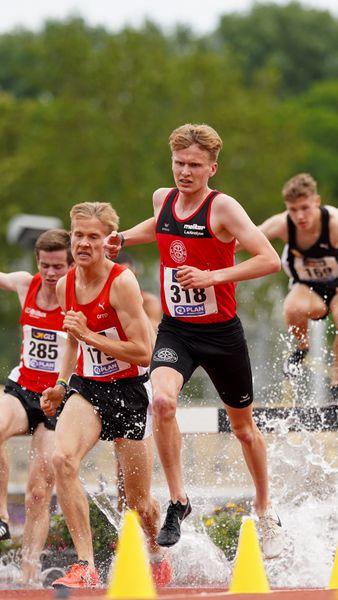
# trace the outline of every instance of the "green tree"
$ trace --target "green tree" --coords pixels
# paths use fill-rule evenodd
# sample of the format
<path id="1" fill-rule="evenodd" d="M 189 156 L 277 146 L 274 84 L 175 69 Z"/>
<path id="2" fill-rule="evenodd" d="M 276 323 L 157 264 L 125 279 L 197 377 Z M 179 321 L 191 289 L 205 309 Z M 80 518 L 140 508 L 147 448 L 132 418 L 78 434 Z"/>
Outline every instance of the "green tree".
<path id="1" fill-rule="evenodd" d="M 338 176 L 337 167 L 338 145 L 338 79 L 317 84 L 301 97 L 298 107 L 299 115 L 298 121 L 301 125 L 302 137 L 308 141 L 308 153 L 306 167 L 318 180 L 320 185 L 320 191 L 324 203 L 338 205 Z"/>
<path id="2" fill-rule="evenodd" d="M 292 2 L 285 6 L 274 4 L 256 4 L 248 14 L 231 14 L 222 16 L 215 35 L 210 38 L 213 45 L 219 51 L 223 49 L 235 52 L 241 62 L 247 83 L 252 86 L 256 71 L 269 64 L 281 74 L 281 92 L 285 94 L 298 94 L 309 88 L 313 83 L 321 80 L 338 77 L 338 21 L 329 12 L 306 8 L 297 2 Z"/>

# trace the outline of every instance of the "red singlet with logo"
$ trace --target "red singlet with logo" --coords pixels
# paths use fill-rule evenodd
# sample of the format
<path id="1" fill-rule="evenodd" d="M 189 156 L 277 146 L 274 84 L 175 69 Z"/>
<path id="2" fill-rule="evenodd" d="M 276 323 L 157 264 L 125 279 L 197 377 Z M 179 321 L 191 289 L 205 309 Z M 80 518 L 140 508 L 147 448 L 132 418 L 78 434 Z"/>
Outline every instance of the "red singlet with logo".
<path id="1" fill-rule="evenodd" d="M 164 313 L 184 322 L 203 323 L 212 323 L 223 322 L 231 319 L 236 315 L 235 283 L 227 283 L 209 287 L 183 290 L 177 280 L 177 267 L 185 265 L 192 266 L 202 270 L 212 270 L 223 269 L 234 265 L 234 256 L 235 240 L 229 243 L 222 242 L 213 235 L 210 225 L 210 212 L 213 199 L 220 193 L 216 191 L 211 191 L 196 211 L 186 219 L 181 219 L 177 217 L 175 210 L 178 194 L 178 189 L 171 189 L 164 202 L 156 224 L 156 236 L 160 254 L 160 275 L 162 308 Z"/>
<path id="2" fill-rule="evenodd" d="M 48 387 L 53 387 L 56 382 L 65 348 L 67 335 L 62 329 L 64 317 L 60 307 L 53 310 L 40 309 L 36 302 L 36 297 L 41 285 L 41 277 L 38 272 L 33 278 L 27 293 L 22 311 L 20 322 L 22 326 L 22 340 L 20 364 L 11 371 L 8 378 L 31 391 L 41 393 Z"/>
<path id="3" fill-rule="evenodd" d="M 75 286 L 76 274 L 76 267 L 69 270 L 67 274 L 66 287 L 66 310 L 82 311 L 87 318 L 87 325 L 90 330 L 105 336 L 113 340 L 128 340 L 115 310 L 110 303 L 110 290 L 113 280 L 127 268 L 122 265 L 114 264 L 104 286 L 96 298 L 87 304 L 81 304 L 77 303 Z M 108 355 L 83 341 L 79 341 L 80 352 L 78 358 L 76 371 L 79 376 L 100 381 L 111 381 L 117 379 L 142 375 L 148 369 L 128 363 Z"/>

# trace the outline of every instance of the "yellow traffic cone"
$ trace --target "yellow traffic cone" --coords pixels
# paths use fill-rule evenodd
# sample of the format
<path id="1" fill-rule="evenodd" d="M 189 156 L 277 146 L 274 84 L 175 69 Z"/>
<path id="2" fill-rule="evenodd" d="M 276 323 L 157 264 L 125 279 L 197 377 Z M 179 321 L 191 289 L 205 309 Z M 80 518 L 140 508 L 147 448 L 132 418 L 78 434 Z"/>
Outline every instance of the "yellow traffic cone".
<path id="1" fill-rule="evenodd" d="M 253 519 L 245 519 L 241 526 L 239 541 L 237 551 L 232 578 L 229 590 L 230 593 L 269 593 L 270 589 L 266 575 L 262 556 L 257 536 L 255 525 Z"/>
<path id="2" fill-rule="evenodd" d="M 329 589 L 338 589 L 338 546 L 337 546 L 333 567 L 329 584 Z M 338 598 L 338 593 L 337 596 Z"/>
<path id="3" fill-rule="evenodd" d="M 113 569 L 110 583 L 107 592 L 107 597 L 113 599 L 151 599 L 156 597 L 156 594 L 149 563 L 139 522 L 138 514 L 134 511 L 126 511 L 119 538 L 115 562 Z"/>

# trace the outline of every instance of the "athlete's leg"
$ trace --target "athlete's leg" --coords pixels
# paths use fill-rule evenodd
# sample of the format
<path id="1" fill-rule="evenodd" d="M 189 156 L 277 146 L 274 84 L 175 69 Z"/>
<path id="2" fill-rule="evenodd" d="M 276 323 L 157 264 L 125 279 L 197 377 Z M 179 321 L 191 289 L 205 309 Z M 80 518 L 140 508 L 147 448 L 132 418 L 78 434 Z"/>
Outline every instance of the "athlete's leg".
<path id="1" fill-rule="evenodd" d="M 153 441 L 151 436 L 141 441 L 132 440 L 119 438 L 115 440 L 116 448 L 120 464 L 122 469 L 126 495 L 126 499 L 128 507 L 137 511 L 140 517 L 148 542 L 150 552 L 155 554 L 158 550 L 158 546 L 156 542 L 156 537 L 158 533 L 160 513 L 159 503 L 152 497 L 150 493 L 153 462 Z"/>
<path id="2" fill-rule="evenodd" d="M 116 477 L 117 481 L 116 485 L 117 489 L 117 508 L 120 513 L 124 511 L 127 505 L 125 487 L 123 475 L 123 471 L 120 464 L 119 458 L 116 452 Z"/>
<path id="3" fill-rule="evenodd" d="M 330 308 L 334 322 L 336 331 L 332 349 L 333 353 L 333 365 L 332 369 L 331 382 L 332 386 L 338 386 L 338 290 L 336 294 L 332 300 L 330 304 Z"/>
<path id="4" fill-rule="evenodd" d="M 54 431 L 46 429 L 43 423 L 40 423 L 34 433 L 32 439 L 32 443 L 30 457 L 30 464 L 25 501 L 26 514 L 23 534 L 22 553 L 22 562 L 21 566 L 23 583 L 33 582 L 37 576 L 37 568 L 39 564 L 40 556 L 45 544 L 47 538 L 49 527 L 49 513 L 50 501 L 54 483 L 54 473 L 51 459 L 55 445 L 55 435 Z"/>
<path id="5" fill-rule="evenodd" d="M 268 485 L 267 457 L 265 441 L 262 434 L 253 420 L 252 411 L 252 404 L 245 408 L 234 408 L 227 406 L 225 407 L 231 424 L 231 429 L 241 444 L 243 454 L 248 468 L 254 482 L 256 493 L 255 507 L 258 515 L 263 514 L 270 502 L 269 496 Z"/>
<path id="6" fill-rule="evenodd" d="M 240 442 L 244 457 L 256 489 L 256 500 L 255 504 L 258 515 L 265 511 L 269 503 L 266 447 L 263 436 L 257 427 L 253 419 L 253 386 L 250 359 L 242 327 L 239 321 L 228 327 L 221 329 L 212 337 L 200 340 L 199 351 L 205 354 L 200 361 L 219 394 L 229 418 L 232 431 Z"/>
<path id="7" fill-rule="evenodd" d="M 55 452 L 53 458 L 53 462 L 55 470 L 57 496 L 76 550 L 79 560 L 86 560 L 92 568 L 94 564 L 88 502 L 79 479 L 79 472 L 81 460 L 98 441 L 101 430 L 101 420 L 90 403 L 78 394 L 74 394 L 67 401 L 57 423 L 55 434 Z"/>
<path id="8" fill-rule="evenodd" d="M 308 323 L 309 319 L 319 319 L 326 315 L 327 311 L 327 306 L 321 297 L 307 286 L 303 284 L 295 284 L 285 298 L 283 310 L 285 323 L 296 339 L 298 347 L 302 350 L 308 350 L 309 344 Z"/>
<path id="9" fill-rule="evenodd" d="M 151 374 L 151 380 L 153 391 L 153 401 L 152 405 L 153 423 L 153 432 L 162 466 L 164 470 L 169 489 L 172 502 L 176 503 L 177 500 L 184 504 L 186 503 L 186 496 L 183 479 L 183 473 L 181 457 L 181 447 L 182 443 L 181 436 L 176 419 L 176 408 L 178 396 L 183 384 L 183 376 L 178 372 L 171 368 L 162 366 L 153 370 Z"/>
<path id="10" fill-rule="evenodd" d="M 26 433 L 29 425 L 26 412 L 18 399 L 10 394 L 1 391 L 0 396 L 0 519 L 8 523 L 7 492 L 8 486 L 9 472 L 8 453 L 7 455 L 6 441 L 13 436 Z"/>

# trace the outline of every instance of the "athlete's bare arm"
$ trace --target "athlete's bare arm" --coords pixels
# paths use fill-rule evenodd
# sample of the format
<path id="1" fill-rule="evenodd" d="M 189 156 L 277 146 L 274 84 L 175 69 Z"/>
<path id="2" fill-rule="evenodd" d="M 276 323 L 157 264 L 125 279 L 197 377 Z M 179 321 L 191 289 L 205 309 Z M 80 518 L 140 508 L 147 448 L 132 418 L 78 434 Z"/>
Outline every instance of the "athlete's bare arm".
<path id="1" fill-rule="evenodd" d="M 329 211 L 330 216 L 329 223 L 329 232 L 331 244 L 336 248 L 338 248 L 338 210 L 336 207 L 330 206 L 326 206 L 326 207 Z"/>
<path id="2" fill-rule="evenodd" d="M 23 271 L 17 271 L 19 272 L 6 273 L 0 272 L 0 289 L 8 291 L 12 291 L 17 293 L 21 306 L 25 305 L 24 304 L 27 293 L 33 277 L 30 273 Z"/>
<path id="3" fill-rule="evenodd" d="M 258 229 L 266 236 L 268 240 L 280 239 L 287 243 L 288 239 L 287 220 L 287 211 L 272 216 L 263 222 L 262 224 L 258 225 Z M 243 250 L 243 248 L 237 239 L 236 246 L 236 252 Z"/>
<path id="4" fill-rule="evenodd" d="M 40 406 L 43 412 L 48 416 L 55 416 L 57 408 L 58 408 L 64 399 L 66 391 L 63 385 L 58 384 L 53 387 L 46 388 L 42 393 L 40 399 Z M 66 381 L 67 382 L 74 371 L 76 366 L 78 342 L 70 333 L 67 338 L 67 341 L 58 378 Z"/>
<path id="5" fill-rule="evenodd" d="M 152 325 L 153 329 L 157 332 L 158 326 L 160 322 L 162 317 L 162 313 L 161 304 L 157 296 L 149 292 L 142 291 L 143 299 L 143 306 L 146 313 Z"/>
<path id="6" fill-rule="evenodd" d="M 266 236 L 268 240 L 280 239 L 285 242 L 289 241 L 288 240 L 287 219 L 287 211 L 283 212 L 270 217 L 260 225 L 258 227 L 261 232 Z"/>
<path id="7" fill-rule="evenodd" d="M 124 238 L 124 246 L 130 246 L 151 243 L 156 240 L 156 235 L 155 231 L 156 227 L 156 221 L 164 200 L 166 196 L 171 188 L 160 188 L 154 192 L 153 197 L 154 216 L 144 221 L 125 231 L 121 232 Z M 113 232 L 104 239 L 104 247 L 106 255 L 112 260 L 117 256 L 122 247 L 121 238 L 118 232 Z"/>
<path id="8" fill-rule="evenodd" d="M 66 346 L 62 361 L 58 378 L 67 381 L 75 370 L 77 358 L 78 341 L 70 334 L 68 334 Z M 40 407 L 47 416 L 55 416 L 56 410 L 63 400 L 65 395 L 65 388 L 61 385 L 55 385 L 54 387 L 50 387 L 43 391 L 40 400 Z M 65 297 L 66 277 L 62 277 L 57 283 L 56 292 L 58 301 L 63 310 L 65 310 Z"/>
<path id="9" fill-rule="evenodd" d="M 233 198 L 221 194 L 215 198 L 212 206 L 210 223 L 213 232 L 221 241 L 229 242 L 236 238 L 243 248 L 252 256 L 236 265 L 223 269 L 211 271 L 204 271 L 188 266 L 179 267 L 178 279 L 181 285 L 186 288 L 205 287 L 222 283 L 243 281 L 260 277 L 276 272 L 280 270 L 280 258 L 264 234 L 256 227 L 240 204 Z"/>
<path id="10" fill-rule="evenodd" d="M 138 283 L 134 274 L 129 270 L 125 270 L 112 282 L 110 296 L 111 304 L 115 309 L 128 340 L 113 340 L 92 331 L 88 328 L 85 315 L 79 311 L 67 311 L 64 322 L 64 328 L 78 340 L 84 341 L 88 344 L 109 355 L 126 362 L 145 366 L 149 366 L 152 348 L 149 322 L 143 308 L 143 302 Z"/>
<path id="11" fill-rule="evenodd" d="M 143 244 L 154 242 L 156 238 L 155 233 L 155 221 L 154 216 L 150 218 L 123 232 L 122 232 L 124 239 L 124 245 L 127 246 Z M 104 248 L 106 256 L 113 260 L 118 254 L 121 249 L 122 245 L 121 237 L 118 232 L 114 231 L 104 239 Z"/>
<path id="12" fill-rule="evenodd" d="M 155 221 L 157 221 L 157 220 L 165 199 L 172 188 L 159 188 L 154 192 L 153 197 L 153 205 Z"/>

